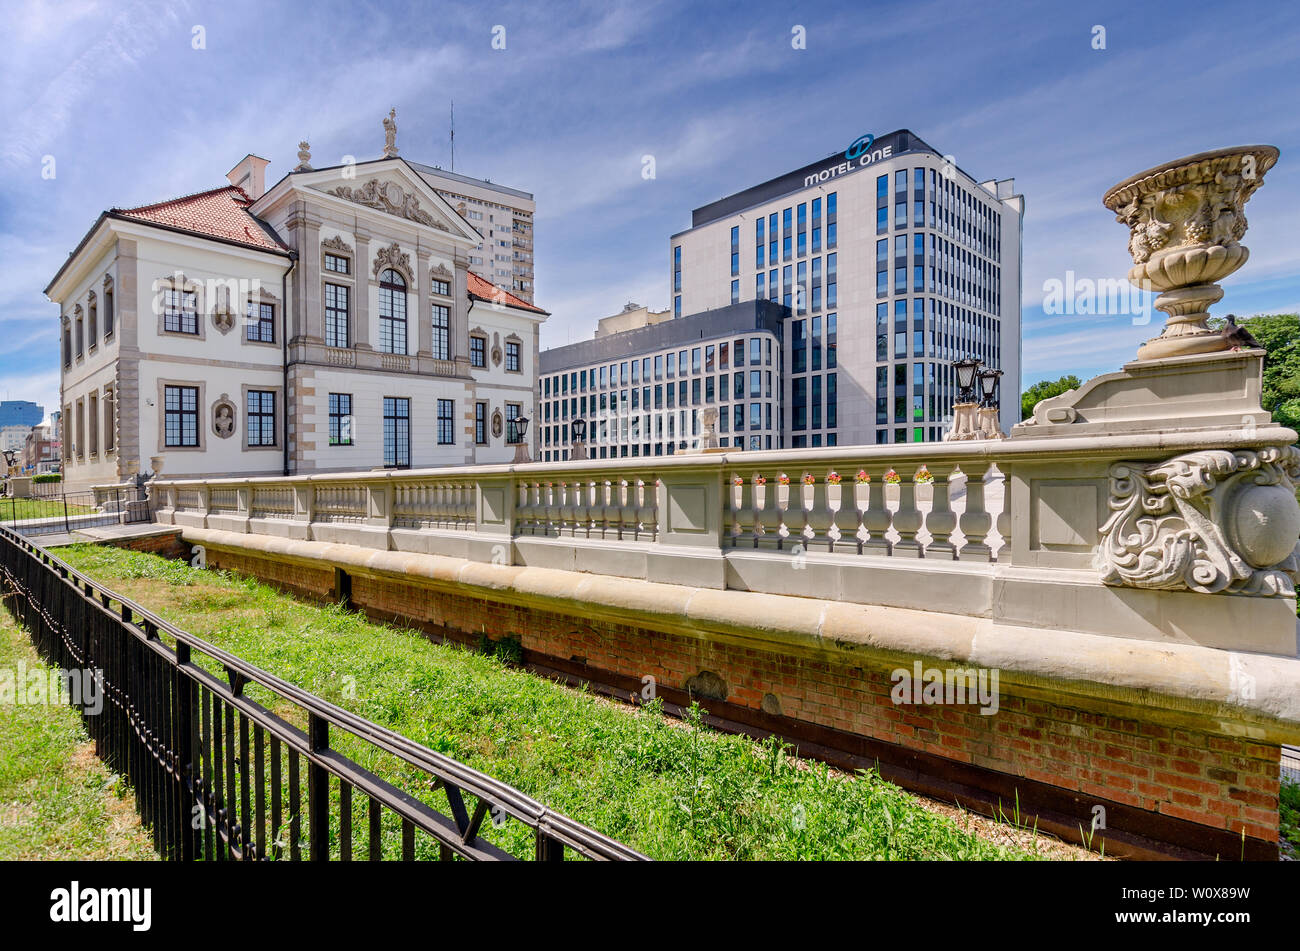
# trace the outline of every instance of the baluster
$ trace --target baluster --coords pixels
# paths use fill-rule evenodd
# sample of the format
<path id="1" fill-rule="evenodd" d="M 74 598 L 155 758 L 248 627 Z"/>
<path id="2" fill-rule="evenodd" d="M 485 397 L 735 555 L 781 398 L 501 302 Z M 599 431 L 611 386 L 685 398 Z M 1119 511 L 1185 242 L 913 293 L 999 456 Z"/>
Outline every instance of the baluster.
<path id="1" fill-rule="evenodd" d="M 1010 503 L 1009 494 L 1011 490 L 1010 481 L 1002 470 L 994 464 L 997 472 L 996 479 L 1001 488 L 1001 506 L 995 521 L 997 532 L 1001 538 L 1000 547 L 994 555 L 994 560 L 1000 562 L 1009 562 L 1011 558 L 1011 538 Z"/>
<path id="2" fill-rule="evenodd" d="M 951 561 L 957 557 L 956 547 L 950 537 L 957 524 L 956 514 L 952 511 L 950 501 L 950 488 L 951 474 L 944 476 L 936 475 L 933 484 L 933 502 L 931 510 L 925 520 L 926 530 L 931 534 L 931 540 L 925 550 L 925 557 Z"/>
<path id="3" fill-rule="evenodd" d="M 902 556 L 923 557 L 922 548 L 916 536 L 923 523 L 923 517 L 918 505 L 917 492 L 918 486 L 914 477 L 899 484 L 899 506 L 893 517 L 893 526 L 899 535 L 898 541 L 894 543 L 893 554 Z"/>
<path id="4" fill-rule="evenodd" d="M 864 554 L 887 555 L 892 554 L 892 545 L 887 536 L 892 520 L 892 514 L 885 503 L 883 482 L 873 482 L 869 486 L 869 505 L 863 516 L 863 526 L 870 535 L 863 543 L 862 548 Z"/>
<path id="5" fill-rule="evenodd" d="M 854 551 L 858 548 L 857 530 L 860 523 L 854 497 L 853 482 L 842 482 L 828 488 L 828 507 L 831 513 L 831 524 L 828 530 L 828 536 L 831 540 L 830 551 Z"/>
<path id="6" fill-rule="evenodd" d="M 642 496 L 641 503 L 638 512 L 638 537 L 652 542 L 657 536 L 658 495 L 659 483 L 657 478 L 648 483 L 643 480 L 639 483 Z"/>
<path id="7" fill-rule="evenodd" d="M 618 487 L 619 517 L 619 525 L 618 538 L 621 540 L 629 538 L 635 538 L 636 516 L 636 507 L 634 499 L 634 491 L 625 477 L 619 480 Z"/>
<path id="8" fill-rule="evenodd" d="M 588 480 L 579 480 L 575 485 L 574 533 L 576 537 L 591 538 L 591 511 L 593 491 L 592 483 Z"/>
<path id="9" fill-rule="evenodd" d="M 755 474 L 751 479 L 752 492 L 753 546 L 757 548 L 777 548 L 780 542 L 776 532 L 779 521 L 776 510 L 778 486 L 768 484 L 765 476 Z"/>
<path id="10" fill-rule="evenodd" d="M 991 551 L 985 540 L 992 525 L 992 520 L 985 507 L 985 488 L 983 480 L 984 473 L 972 473 L 967 475 L 966 494 L 966 508 L 960 519 L 959 524 L 965 540 L 958 553 L 958 559 L 976 562 L 989 562 L 991 558 Z"/>
<path id="11" fill-rule="evenodd" d="M 742 523 L 743 512 L 745 507 L 745 483 L 742 477 L 734 474 L 728 481 L 728 494 L 731 523 L 729 538 L 733 548 L 737 547 L 740 539 L 745 532 Z"/>

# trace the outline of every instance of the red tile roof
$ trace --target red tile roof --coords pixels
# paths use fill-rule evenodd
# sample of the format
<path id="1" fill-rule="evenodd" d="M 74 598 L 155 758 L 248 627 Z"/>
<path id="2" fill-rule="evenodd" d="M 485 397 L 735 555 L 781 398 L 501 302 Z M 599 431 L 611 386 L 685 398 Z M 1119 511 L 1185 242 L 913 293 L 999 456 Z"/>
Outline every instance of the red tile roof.
<path id="1" fill-rule="evenodd" d="M 112 208 L 110 214 L 129 218 L 265 250 L 284 251 L 288 248 L 274 236 L 272 231 L 246 210 L 252 201 L 244 190 L 236 186 L 230 185 L 153 204 L 128 209 Z"/>
<path id="2" fill-rule="evenodd" d="M 495 302 L 549 316 L 549 312 L 530 304 L 518 297 L 496 286 L 473 271 L 467 271 L 467 290 L 470 296 L 488 303 Z"/>

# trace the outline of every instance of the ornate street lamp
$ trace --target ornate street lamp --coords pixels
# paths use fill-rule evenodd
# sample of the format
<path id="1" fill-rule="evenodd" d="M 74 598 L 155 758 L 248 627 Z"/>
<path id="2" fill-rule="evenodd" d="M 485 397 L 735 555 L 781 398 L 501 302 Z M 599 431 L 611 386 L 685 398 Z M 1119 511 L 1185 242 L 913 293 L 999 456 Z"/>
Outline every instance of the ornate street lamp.
<path id="1" fill-rule="evenodd" d="M 972 356 L 968 356 L 952 364 L 953 368 L 956 373 L 959 390 L 958 403 L 969 403 L 974 402 L 973 386 L 976 374 L 980 366 L 980 362 Z"/>
<path id="2" fill-rule="evenodd" d="M 588 458 L 585 442 L 587 431 L 587 423 L 585 419 L 579 417 L 574 419 L 571 423 L 572 446 L 570 456 L 570 460 L 584 460 Z"/>
<path id="3" fill-rule="evenodd" d="M 979 372 L 978 376 L 982 392 L 982 405 L 986 407 L 996 407 L 998 402 L 995 396 L 998 380 L 1003 373 L 1003 371 L 984 366 Z"/>
<path id="4" fill-rule="evenodd" d="M 516 447 L 513 463 L 528 463 L 532 462 L 527 446 L 526 435 L 530 420 L 525 416 L 517 416 L 511 422 L 514 428 Z"/>

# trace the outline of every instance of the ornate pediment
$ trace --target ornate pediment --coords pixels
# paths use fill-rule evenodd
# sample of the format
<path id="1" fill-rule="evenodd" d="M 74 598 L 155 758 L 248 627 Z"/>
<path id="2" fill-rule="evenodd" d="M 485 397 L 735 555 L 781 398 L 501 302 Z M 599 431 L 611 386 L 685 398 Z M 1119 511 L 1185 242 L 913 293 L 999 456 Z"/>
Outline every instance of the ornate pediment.
<path id="1" fill-rule="evenodd" d="M 450 282 L 454 276 L 451 271 L 447 268 L 445 264 L 440 262 L 431 272 L 431 278 L 435 280 L 441 280 Z"/>
<path id="2" fill-rule="evenodd" d="M 323 249 L 341 252 L 350 255 L 354 253 L 354 248 L 338 237 L 330 237 L 320 243 Z"/>
<path id="3" fill-rule="evenodd" d="M 377 209 L 449 233 L 448 226 L 420 207 L 419 198 L 396 182 L 376 179 L 368 180 L 362 187 L 338 186 L 329 190 L 330 194 L 364 206 Z"/>

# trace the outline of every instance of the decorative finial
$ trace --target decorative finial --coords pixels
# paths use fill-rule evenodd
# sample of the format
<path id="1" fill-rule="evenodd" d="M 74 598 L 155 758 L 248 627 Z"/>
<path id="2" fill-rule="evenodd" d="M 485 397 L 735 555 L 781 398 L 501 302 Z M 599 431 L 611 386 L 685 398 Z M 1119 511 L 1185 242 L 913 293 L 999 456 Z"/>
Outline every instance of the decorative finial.
<path id="1" fill-rule="evenodd" d="M 391 158 L 398 156 L 398 149 L 395 144 L 397 128 L 395 121 L 395 107 L 390 110 L 389 115 L 383 121 L 383 125 L 385 130 L 386 142 L 384 150 L 384 157 Z"/>
<path id="2" fill-rule="evenodd" d="M 298 153 L 299 164 L 295 167 L 294 171 L 308 171 L 313 169 L 310 163 L 311 156 L 309 143 L 305 140 L 299 142 Z"/>

